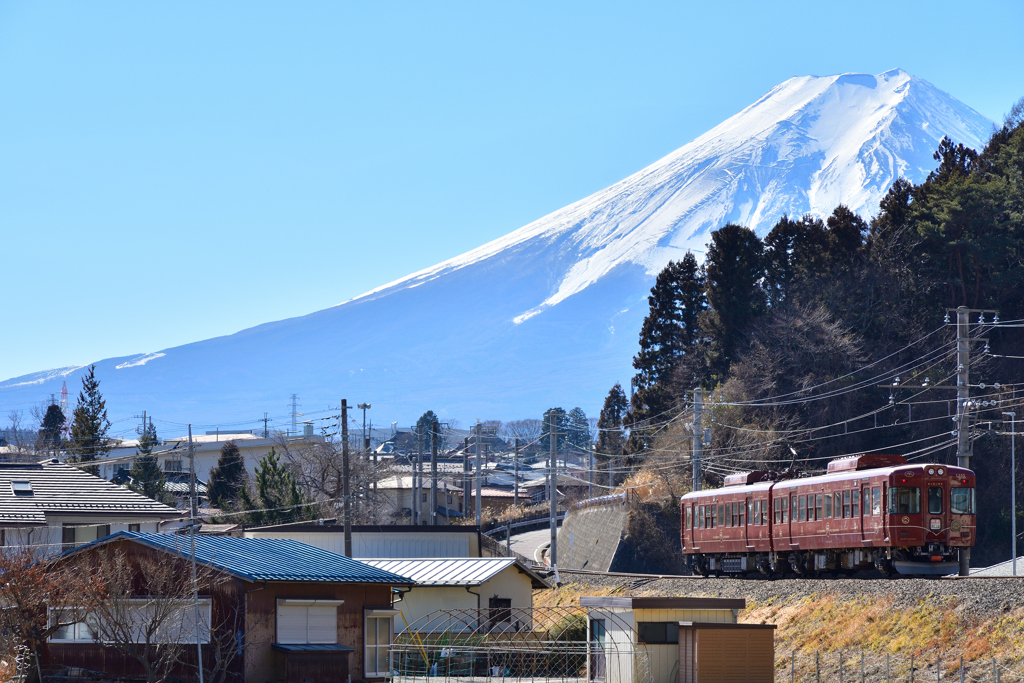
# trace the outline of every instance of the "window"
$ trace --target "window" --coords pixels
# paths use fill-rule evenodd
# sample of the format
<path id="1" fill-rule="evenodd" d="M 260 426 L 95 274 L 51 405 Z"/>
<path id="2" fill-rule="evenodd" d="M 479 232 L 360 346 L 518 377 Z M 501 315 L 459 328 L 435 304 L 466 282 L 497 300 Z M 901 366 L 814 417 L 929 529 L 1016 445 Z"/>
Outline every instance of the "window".
<path id="1" fill-rule="evenodd" d="M 751 515 L 752 525 L 760 525 L 760 501 L 753 501 L 751 505 L 752 505 L 752 511 Z"/>
<path id="2" fill-rule="evenodd" d="M 337 606 L 344 602 L 340 600 L 303 599 L 277 599 L 277 642 L 281 644 L 337 644 Z"/>
<path id="3" fill-rule="evenodd" d="M 799 504 L 798 520 L 802 522 L 806 520 L 806 496 L 800 496 L 798 500 Z"/>
<path id="4" fill-rule="evenodd" d="M 929 514 L 941 514 L 943 510 L 943 491 L 942 487 L 928 487 L 928 510 Z"/>
<path id="5" fill-rule="evenodd" d="M 724 505 L 717 505 L 717 512 L 718 516 L 716 525 L 723 525 L 727 522 L 725 520 L 724 509 Z"/>
<path id="6" fill-rule="evenodd" d="M 824 516 L 827 520 L 832 517 L 832 494 L 824 494 Z"/>
<path id="7" fill-rule="evenodd" d="M 137 524 L 129 524 L 128 527 L 128 531 L 133 532 L 139 532 L 141 529 L 141 524 L 135 523 Z"/>
<path id="8" fill-rule="evenodd" d="M 80 615 L 62 610 L 49 609 L 49 618 L 51 626 L 59 625 L 49 638 L 50 642 L 91 642 L 95 640 L 95 615 Z M 75 618 L 82 618 L 79 622 L 71 623 Z"/>
<path id="9" fill-rule="evenodd" d="M 889 489 L 889 510 L 890 514 L 916 514 L 920 513 L 920 505 L 921 493 L 920 488 L 914 487 L 895 487 Z"/>
<path id="10" fill-rule="evenodd" d="M 692 516 L 691 515 L 691 508 L 686 506 L 685 512 L 685 516 L 684 529 L 690 529 L 691 527 Z"/>
<path id="11" fill-rule="evenodd" d="M 63 549 L 66 550 L 73 548 L 75 544 L 76 536 L 76 532 L 75 527 L 67 524 L 62 525 L 62 539 Z"/>
<path id="12" fill-rule="evenodd" d="M 843 511 L 843 518 L 851 518 L 851 501 L 850 490 L 842 491 Z"/>
<path id="13" fill-rule="evenodd" d="M 33 496 L 33 491 L 32 486 L 30 481 L 18 481 L 12 480 L 11 485 L 12 491 L 15 496 Z"/>
<path id="14" fill-rule="evenodd" d="M 951 514 L 975 514 L 975 492 L 974 488 L 966 487 L 955 487 L 950 490 L 951 510 Z"/>
<path id="15" fill-rule="evenodd" d="M 791 501 L 790 508 L 792 512 L 792 521 L 797 521 L 798 505 L 798 500 L 796 495 L 791 496 Z"/>
<path id="16" fill-rule="evenodd" d="M 815 519 L 819 520 L 823 519 L 823 494 L 816 494 L 815 499 Z"/>
<path id="17" fill-rule="evenodd" d="M 863 498 L 862 509 L 865 516 L 872 514 L 871 509 L 871 491 L 869 488 L 865 487 L 862 491 Z"/>
<path id="18" fill-rule="evenodd" d="M 388 610 L 373 610 L 366 612 L 364 631 L 365 654 L 364 658 L 365 666 L 365 676 L 370 677 L 387 677 L 390 673 L 388 657 L 392 640 L 394 611 Z"/>
<path id="19" fill-rule="evenodd" d="M 876 487 L 872 489 L 872 515 L 881 515 L 881 492 L 880 488 Z"/>
<path id="20" fill-rule="evenodd" d="M 166 643 L 187 644 L 196 642 L 197 628 L 195 617 L 195 605 L 192 600 L 176 601 L 156 601 L 147 598 L 129 600 L 124 615 L 124 624 L 105 625 L 96 614 L 83 615 L 80 622 L 66 624 L 77 616 L 66 611 L 49 610 L 51 624 L 56 625 L 59 620 L 62 624 L 50 637 L 50 641 L 65 642 L 93 641 L 105 638 L 105 633 L 116 632 L 119 638 L 134 637 L 137 644 L 145 642 L 145 631 L 152 630 L 151 643 Z M 205 644 L 210 642 L 211 602 L 209 598 L 201 598 L 199 602 L 199 641 Z"/>
<path id="21" fill-rule="evenodd" d="M 109 524 L 104 525 L 99 525 L 97 528 L 97 539 L 105 538 L 111 534 L 111 528 Z"/>
<path id="22" fill-rule="evenodd" d="M 833 518 L 842 518 L 842 500 L 840 492 L 834 492 Z"/>
<path id="23" fill-rule="evenodd" d="M 858 490 L 852 490 L 851 493 L 852 513 L 852 517 L 856 518 L 860 516 L 860 506 L 861 492 Z"/>
<path id="24" fill-rule="evenodd" d="M 647 644 L 676 644 L 679 642 L 678 635 L 679 626 L 677 622 L 637 622 L 637 632 L 640 642 Z"/>
<path id="25" fill-rule="evenodd" d="M 182 466 L 182 460 L 173 460 L 169 459 L 164 461 L 164 471 L 170 473 L 180 473 L 183 471 Z"/>
<path id="26" fill-rule="evenodd" d="M 781 500 L 782 506 L 782 522 L 785 523 L 788 521 L 788 507 L 789 501 L 788 497 Z"/>
<path id="27" fill-rule="evenodd" d="M 737 505 L 739 512 L 739 526 L 745 526 L 746 522 L 746 508 L 749 503 L 740 502 Z"/>
<path id="28" fill-rule="evenodd" d="M 781 499 L 776 498 L 773 503 L 773 518 L 775 524 L 781 524 Z"/>
<path id="29" fill-rule="evenodd" d="M 491 628 L 504 623 L 511 623 L 512 617 L 512 608 L 511 599 L 505 598 L 500 598 L 495 596 L 489 599 L 488 608 L 488 623 Z"/>

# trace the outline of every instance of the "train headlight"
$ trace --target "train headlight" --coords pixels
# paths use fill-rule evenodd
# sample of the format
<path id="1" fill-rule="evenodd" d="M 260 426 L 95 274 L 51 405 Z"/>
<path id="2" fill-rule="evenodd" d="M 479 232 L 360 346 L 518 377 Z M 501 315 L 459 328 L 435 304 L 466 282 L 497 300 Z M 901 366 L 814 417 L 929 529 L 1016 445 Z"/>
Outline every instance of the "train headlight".
<path id="1" fill-rule="evenodd" d="M 944 474 L 944 470 L 943 468 L 939 468 L 937 471 L 938 475 L 940 475 L 940 476 Z"/>
<path id="2" fill-rule="evenodd" d="M 932 531 L 937 531 L 941 529 L 941 520 L 938 518 L 932 518 L 930 521 L 929 526 Z"/>
<path id="3" fill-rule="evenodd" d="M 934 475 L 935 473 L 935 472 L 934 468 L 929 468 L 927 471 L 929 475 Z"/>

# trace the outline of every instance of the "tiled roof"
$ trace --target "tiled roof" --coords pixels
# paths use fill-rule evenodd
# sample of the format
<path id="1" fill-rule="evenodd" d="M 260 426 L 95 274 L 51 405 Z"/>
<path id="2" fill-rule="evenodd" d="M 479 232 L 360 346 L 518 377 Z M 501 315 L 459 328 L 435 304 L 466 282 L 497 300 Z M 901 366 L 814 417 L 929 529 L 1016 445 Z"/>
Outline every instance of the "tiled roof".
<path id="1" fill-rule="evenodd" d="M 195 535 L 196 560 L 200 563 L 220 569 L 249 581 L 302 581 L 394 584 L 407 585 L 412 582 L 403 576 L 303 543 L 288 539 L 250 538 Z M 190 537 L 185 535 L 133 532 L 119 532 L 100 540 L 71 550 L 64 554 L 81 552 L 93 546 L 122 539 L 136 542 L 183 556 L 190 555 Z"/>
<path id="2" fill-rule="evenodd" d="M 426 558 L 422 559 L 364 559 L 360 561 L 377 568 L 397 573 L 410 578 L 415 585 L 428 586 L 479 586 L 513 565 L 530 577 L 535 587 L 542 588 L 549 587 L 541 577 L 514 558 Z"/>
<path id="3" fill-rule="evenodd" d="M 36 463 L 0 463 L 0 524 L 46 524 L 45 513 L 101 515 L 166 518 L 180 517 L 181 513 L 175 509 L 69 465 L 53 460 L 46 460 Z M 30 481 L 31 493 L 14 494 L 11 481 Z"/>

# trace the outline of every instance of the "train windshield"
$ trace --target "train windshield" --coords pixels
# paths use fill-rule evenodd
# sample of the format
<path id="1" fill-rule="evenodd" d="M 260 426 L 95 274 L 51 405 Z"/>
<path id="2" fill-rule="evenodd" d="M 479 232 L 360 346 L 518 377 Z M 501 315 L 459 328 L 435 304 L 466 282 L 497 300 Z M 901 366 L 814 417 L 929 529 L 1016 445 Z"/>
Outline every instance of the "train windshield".
<path id="1" fill-rule="evenodd" d="M 928 492 L 928 510 L 930 514 L 941 514 L 943 510 L 943 489 L 940 487 L 929 487 Z"/>
<path id="2" fill-rule="evenodd" d="M 889 489 L 889 510 L 890 514 L 915 514 L 920 513 L 921 493 L 920 488 L 914 487 L 895 487 Z"/>
<path id="3" fill-rule="evenodd" d="M 975 514 L 975 489 L 972 487 L 955 487 L 950 489 L 950 501 L 951 513 L 956 514 Z"/>

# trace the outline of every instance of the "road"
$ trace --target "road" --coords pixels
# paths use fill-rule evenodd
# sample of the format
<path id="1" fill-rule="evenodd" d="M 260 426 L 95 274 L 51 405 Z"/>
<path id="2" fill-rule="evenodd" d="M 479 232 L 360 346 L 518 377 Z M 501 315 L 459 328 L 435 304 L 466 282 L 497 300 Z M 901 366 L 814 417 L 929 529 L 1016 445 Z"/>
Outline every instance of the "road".
<path id="1" fill-rule="evenodd" d="M 545 528 L 539 530 L 529 531 L 512 535 L 511 540 L 511 549 L 516 552 L 528 558 L 533 559 L 535 550 L 550 541 L 550 528 Z"/>

